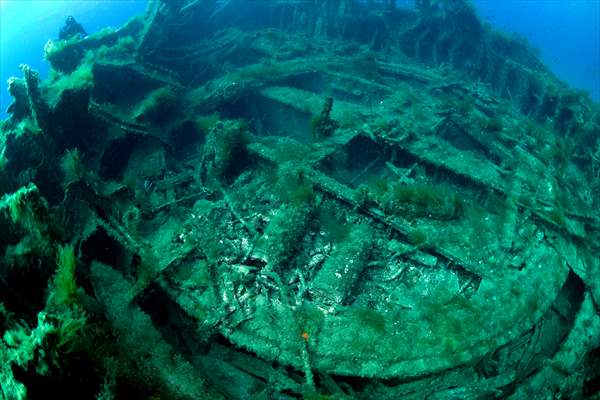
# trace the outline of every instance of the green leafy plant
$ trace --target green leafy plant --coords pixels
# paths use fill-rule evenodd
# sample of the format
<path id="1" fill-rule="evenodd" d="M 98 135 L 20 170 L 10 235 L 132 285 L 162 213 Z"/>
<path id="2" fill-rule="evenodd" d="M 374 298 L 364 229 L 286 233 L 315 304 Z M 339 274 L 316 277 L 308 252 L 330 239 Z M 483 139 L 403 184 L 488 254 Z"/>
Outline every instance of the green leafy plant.
<path id="1" fill-rule="evenodd" d="M 46 97 L 48 104 L 51 108 L 56 106 L 61 99 L 63 92 L 71 90 L 85 90 L 90 89 L 93 85 L 93 78 L 92 63 L 84 63 L 80 65 L 71 74 L 61 74 L 54 71 L 52 72 L 48 82 L 44 83 Z"/>
<path id="2" fill-rule="evenodd" d="M 0 210 L 5 209 L 13 222 L 20 225 L 39 239 L 45 239 L 48 228 L 45 223 L 48 213 L 48 206 L 46 201 L 40 194 L 36 185 L 31 183 L 25 187 L 22 187 L 14 193 L 6 195 L 0 200 Z"/>
<path id="3" fill-rule="evenodd" d="M 456 192 L 448 186 L 440 184 L 411 184 L 407 185 L 399 183 L 392 183 L 386 192 L 380 195 L 377 202 L 389 213 L 403 216 L 407 218 L 426 217 L 444 220 L 460 218 L 464 212 L 464 199 Z"/>
<path id="4" fill-rule="evenodd" d="M 76 182 L 80 180 L 84 177 L 85 172 L 82 161 L 81 154 L 77 148 L 76 148 L 66 150 L 63 156 L 60 161 L 60 165 L 64 178 L 64 186 L 67 187 L 71 184 Z"/>
<path id="5" fill-rule="evenodd" d="M 143 123 L 150 123 L 159 125 L 163 125 L 168 122 L 181 105 L 178 97 L 170 88 L 162 87 L 151 92 L 138 106 L 135 116 L 136 121 Z"/>
<path id="6" fill-rule="evenodd" d="M 48 301 L 58 305 L 62 305 L 71 304 L 76 301 L 77 295 L 77 286 L 75 280 L 75 270 L 77 265 L 74 246 L 71 244 L 59 245 L 57 248 L 56 263 L 57 261 L 57 271 L 51 283 L 52 290 Z"/>

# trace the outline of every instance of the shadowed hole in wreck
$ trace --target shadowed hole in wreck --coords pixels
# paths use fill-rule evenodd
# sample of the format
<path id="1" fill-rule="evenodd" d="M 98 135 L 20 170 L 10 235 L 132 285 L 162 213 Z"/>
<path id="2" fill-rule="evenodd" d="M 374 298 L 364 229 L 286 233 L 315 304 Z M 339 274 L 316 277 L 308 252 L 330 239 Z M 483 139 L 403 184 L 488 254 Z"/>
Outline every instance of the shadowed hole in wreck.
<path id="1" fill-rule="evenodd" d="M 257 93 L 251 95 L 233 102 L 222 107 L 219 111 L 224 118 L 243 118 L 249 121 L 251 131 L 256 134 L 264 136 L 283 136 L 290 137 L 302 143 L 310 143 L 309 122 L 311 115 L 307 112 L 302 112 L 290 107 L 267 98 Z"/>
<path id="2" fill-rule="evenodd" d="M 584 375 L 590 377 L 584 381 L 583 386 L 583 394 L 585 399 L 590 399 L 594 398 L 593 395 L 600 393 L 600 347 L 593 350 L 587 355 L 585 365 L 586 374 Z"/>
<path id="3" fill-rule="evenodd" d="M 109 179 L 114 179 L 119 178 L 127 165 L 131 154 L 138 141 L 136 136 L 130 135 L 122 139 L 118 139 L 112 142 L 103 154 L 100 167 L 99 174 L 102 178 Z"/>
<path id="4" fill-rule="evenodd" d="M 19 367 L 13 367 L 12 371 L 16 380 L 24 384 L 27 388 L 27 399 L 59 398 L 65 395 L 65 387 L 68 387 L 69 396 L 74 396 L 71 398 L 87 399 L 96 398 L 95 396 L 101 386 L 103 377 L 99 375 L 97 370 L 90 360 L 76 353 L 69 353 L 65 354 L 61 353 L 60 356 L 63 362 L 68 361 L 70 366 L 69 370 L 60 374 L 56 373 L 46 376 L 36 373 L 32 367 L 25 370 Z M 44 358 L 44 354 L 35 357 Z M 53 371 L 52 367 L 47 370 Z M 43 349 L 39 351 L 43 354 Z"/>
<path id="5" fill-rule="evenodd" d="M 336 151 L 321 162 L 318 168 L 319 169 L 338 181 L 348 185 L 354 188 L 358 187 L 361 183 L 365 183 L 374 177 L 381 177 L 385 168 L 385 164 L 390 158 L 389 150 L 367 137 L 361 135 L 356 137 L 343 147 Z M 415 158 L 405 153 L 398 162 L 404 163 Z"/>
<path id="6" fill-rule="evenodd" d="M 51 277 L 54 270 L 53 266 L 42 262 L 42 260 L 33 258 L 31 264 L 28 268 L 13 268 L 2 274 L 0 285 L 0 304 L 11 310 L 29 323 L 35 324 L 38 309 L 44 305 L 47 286 L 47 281 Z M 37 266 L 33 263 L 39 263 Z"/>
<path id="7" fill-rule="evenodd" d="M 574 273 L 570 271 L 566 281 L 553 304 L 553 308 L 561 315 L 568 324 L 572 324 L 576 316 L 583 301 L 586 288 L 584 282 Z"/>
<path id="8" fill-rule="evenodd" d="M 129 266 L 131 257 L 125 248 L 116 240 L 109 235 L 104 228 L 99 228 L 81 244 L 81 251 L 85 263 L 89 263 L 94 260 L 113 267 L 124 273 L 126 276 L 130 276 Z"/>
<path id="9" fill-rule="evenodd" d="M 206 138 L 204 133 L 198 128 L 197 124 L 190 120 L 186 120 L 171 131 L 171 137 L 173 141 L 173 145 L 172 147 L 176 157 L 180 159 L 185 159 L 200 154 L 201 148 L 204 144 Z"/>

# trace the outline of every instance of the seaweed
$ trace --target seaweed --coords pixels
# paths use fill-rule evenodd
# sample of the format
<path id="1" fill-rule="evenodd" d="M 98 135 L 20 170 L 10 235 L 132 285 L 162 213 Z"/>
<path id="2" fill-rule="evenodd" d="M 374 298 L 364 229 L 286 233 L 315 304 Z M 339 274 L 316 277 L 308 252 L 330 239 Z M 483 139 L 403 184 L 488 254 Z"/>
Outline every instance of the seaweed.
<path id="1" fill-rule="evenodd" d="M 316 194 L 310 181 L 305 177 L 305 173 L 302 168 L 297 168 L 293 162 L 286 162 L 278 169 L 277 180 L 273 188 L 273 192 L 285 203 L 290 204 L 295 207 L 310 207 L 316 199 Z"/>
<path id="2" fill-rule="evenodd" d="M 333 97 L 327 97 L 324 101 L 321 113 L 310 118 L 309 125 L 309 131 L 313 141 L 317 142 L 325 139 L 331 136 L 338 126 L 337 122 L 331 119 L 331 113 L 333 106 Z"/>
<path id="3" fill-rule="evenodd" d="M 586 279 L 582 286 L 594 295 L 597 245 L 598 161 L 594 151 L 600 113 L 584 94 L 570 91 L 554 78 L 522 42 L 496 33 L 480 22 L 466 1 L 419 1 L 417 10 L 394 9 L 391 1 L 288 2 L 190 1 L 157 0 L 149 2 L 147 13 L 124 26 L 82 39 L 48 43 L 45 54 L 54 68 L 44 82 L 26 65 L 21 78 L 10 79 L 11 117 L 0 123 L 1 238 L 0 393 L 7 398 L 58 397 L 69 387 L 80 398 L 160 397 L 186 400 L 196 398 L 427 398 L 438 394 L 474 397 L 487 395 L 491 381 L 478 379 L 472 368 L 485 353 L 507 352 L 493 370 L 502 378 L 502 395 L 533 380 L 551 381 L 542 366 L 527 376 L 509 364 L 523 348 L 535 367 L 576 354 L 565 348 L 551 354 L 525 343 L 532 330 L 545 342 L 552 334 L 555 321 L 570 329 L 551 303 L 568 265 Z M 254 7 L 261 17 L 249 19 L 244 11 Z M 584 328 L 592 335 L 598 324 L 588 322 Z M 540 289 L 525 299 L 527 285 Z M 570 379 L 581 371 L 577 367 L 564 374 Z M 589 350 L 588 343 L 577 348 L 579 356 Z M 582 262 L 575 249 L 590 254 Z"/>
<path id="4" fill-rule="evenodd" d="M 67 149 L 64 154 L 60 161 L 60 165 L 64 178 L 63 186 L 66 187 L 82 179 L 85 175 L 85 171 L 79 150 L 76 148 L 71 149 Z"/>
<path id="5" fill-rule="evenodd" d="M 57 271 L 51 283 L 52 289 L 49 297 L 48 302 L 58 307 L 75 303 L 77 300 L 77 286 L 75 280 L 76 259 L 74 246 L 71 244 L 57 246 Z"/>
<path id="6" fill-rule="evenodd" d="M 145 97 L 143 101 L 138 106 L 137 111 L 134 113 L 136 121 L 143 123 L 149 123 L 159 125 L 166 125 L 178 110 L 181 105 L 180 99 L 172 89 L 168 87 L 162 87 L 153 91 Z"/>
<path id="7" fill-rule="evenodd" d="M 464 212 L 465 199 L 458 193 L 449 186 L 441 184 L 404 184 L 396 182 L 389 185 L 388 190 L 377 199 L 378 203 L 389 213 L 410 218 L 428 217 L 443 220 L 449 220 L 461 218 Z"/>
<path id="8" fill-rule="evenodd" d="M 3 209 L 7 211 L 13 223 L 18 224 L 37 238 L 44 241 L 48 241 L 48 205 L 45 199 L 41 196 L 37 187 L 35 184 L 31 184 L 21 188 L 14 193 L 9 195 L 5 195 L 0 201 L 0 210 Z"/>

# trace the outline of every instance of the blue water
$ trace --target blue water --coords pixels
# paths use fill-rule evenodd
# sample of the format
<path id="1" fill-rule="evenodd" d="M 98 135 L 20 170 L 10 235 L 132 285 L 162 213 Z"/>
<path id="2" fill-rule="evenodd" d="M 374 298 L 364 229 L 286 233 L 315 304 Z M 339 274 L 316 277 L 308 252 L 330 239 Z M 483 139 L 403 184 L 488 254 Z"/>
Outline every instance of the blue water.
<path id="1" fill-rule="evenodd" d="M 562 79 L 574 87 L 587 90 L 596 101 L 600 101 L 600 0 L 473 0 L 483 19 L 500 29 L 510 33 L 514 32 L 528 39 L 533 46 L 539 49 L 543 61 Z M 0 0 L 0 81 L 5 82 L 11 76 L 21 76 L 18 65 L 22 63 L 28 64 L 45 76 L 48 71 L 48 65 L 43 59 L 43 46 L 50 39 L 55 39 L 67 15 L 73 15 L 90 34 L 106 26 L 118 27 L 134 15 L 145 10 L 146 0 L 69 0 Z M 3 86 L 0 90 L 0 118 L 5 117 L 5 111 L 11 100 Z M 401 6 L 408 4 L 410 0 L 397 0 Z"/>
<path id="2" fill-rule="evenodd" d="M 525 38 L 538 50 L 543 61 L 557 76 L 572 86 L 589 92 L 595 101 L 600 101 L 600 0 L 473 0 L 482 18 L 491 23 L 495 28 L 511 33 L 516 33 Z"/>
<path id="3" fill-rule="evenodd" d="M 63 26 L 67 16 L 72 15 L 86 30 L 90 34 L 108 26 L 119 27 L 133 16 L 145 10 L 147 1 L 141 0 L 0 0 L 0 118 L 6 117 L 5 110 L 12 101 L 6 89 L 6 82 L 9 77 L 22 75 L 18 67 L 21 63 L 26 63 L 45 77 L 49 69 L 49 65 L 43 58 L 43 49 L 46 42 L 50 39 L 57 39 L 59 30 Z"/>

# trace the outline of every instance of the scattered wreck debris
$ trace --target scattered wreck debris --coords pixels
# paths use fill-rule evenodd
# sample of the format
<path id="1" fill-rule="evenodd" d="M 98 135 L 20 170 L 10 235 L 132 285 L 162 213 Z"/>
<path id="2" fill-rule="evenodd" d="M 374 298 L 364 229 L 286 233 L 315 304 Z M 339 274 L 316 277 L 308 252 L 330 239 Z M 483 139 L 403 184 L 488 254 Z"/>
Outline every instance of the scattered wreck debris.
<path id="1" fill-rule="evenodd" d="M 44 51 L 54 70 L 44 82 L 26 65 L 22 77 L 10 79 L 10 118 L 0 122 L 0 248 L 2 256 L 0 267 L 0 385 L 4 399 L 25 399 L 69 393 L 80 398 L 259 399 L 465 399 L 580 398 L 597 395 L 600 381 L 599 263 L 600 108 L 585 95 L 569 88 L 552 75 L 525 43 L 491 30 L 465 1 L 418 1 L 414 9 L 395 8 L 386 2 L 330 1 L 246 1 L 151 0 L 146 12 L 121 28 L 49 43 Z"/>

